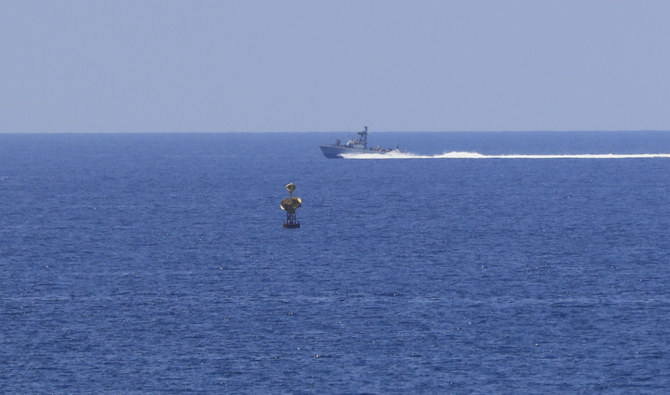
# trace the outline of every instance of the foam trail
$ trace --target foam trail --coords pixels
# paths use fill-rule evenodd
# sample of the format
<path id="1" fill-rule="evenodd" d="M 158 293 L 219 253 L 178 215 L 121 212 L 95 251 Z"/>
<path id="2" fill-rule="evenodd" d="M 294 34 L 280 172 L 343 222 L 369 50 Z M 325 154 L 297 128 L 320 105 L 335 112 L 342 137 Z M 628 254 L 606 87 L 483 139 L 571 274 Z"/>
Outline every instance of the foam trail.
<path id="1" fill-rule="evenodd" d="M 521 154 L 503 155 L 486 155 L 475 152 L 460 152 L 455 151 L 432 155 L 422 155 L 410 153 L 402 153 L 398 152 L 382 153 L 346 154 L 341 155 L 346 159 L 448 159 L 633 159 L 662 158 L 670 158 L 670 153 L 627 154 L 578 154 L 556 155 L 552 154 L 548 155 Z"/>

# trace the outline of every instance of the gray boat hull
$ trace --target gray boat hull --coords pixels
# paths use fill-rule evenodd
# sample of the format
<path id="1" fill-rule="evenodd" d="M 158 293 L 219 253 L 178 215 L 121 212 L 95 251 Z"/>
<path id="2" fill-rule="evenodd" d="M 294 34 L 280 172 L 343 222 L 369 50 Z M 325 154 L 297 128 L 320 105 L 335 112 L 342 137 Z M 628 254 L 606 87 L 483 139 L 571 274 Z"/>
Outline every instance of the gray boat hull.
<path id="1" fill-rule="evenodd" d="M 328 158 L 343 158 L 342 154 L 351 154 L 372 153 L 376 151 L 367 150 L 362 148 L 351 148 L 342 146 L 330 145 L 320 145 L 319 147 L 324 155 Z"/>

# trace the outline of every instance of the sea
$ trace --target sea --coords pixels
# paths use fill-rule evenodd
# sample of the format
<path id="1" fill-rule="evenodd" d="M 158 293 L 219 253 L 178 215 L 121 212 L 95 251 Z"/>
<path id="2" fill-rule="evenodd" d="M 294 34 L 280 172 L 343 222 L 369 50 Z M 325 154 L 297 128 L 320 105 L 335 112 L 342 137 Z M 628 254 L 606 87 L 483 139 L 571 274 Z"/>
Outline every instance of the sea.
<path id="1" fill-rule="evenodd" d="M 0 134 L 0 392 L 10 394 L 142 394 L 146 393 L 341 394 L 549 394 L 554 393 L 661 394 L 670 392 L 670 132 L 513 132 L 370 133 L 371 144 L 406 149 L 409 153 L 326 159 L 317 145 L 347 139 L 352 133 Z M 283 229 L 286 214 L 279 206 L 292 182 L 303 205 L 296 211 L 300 229 Z"/>

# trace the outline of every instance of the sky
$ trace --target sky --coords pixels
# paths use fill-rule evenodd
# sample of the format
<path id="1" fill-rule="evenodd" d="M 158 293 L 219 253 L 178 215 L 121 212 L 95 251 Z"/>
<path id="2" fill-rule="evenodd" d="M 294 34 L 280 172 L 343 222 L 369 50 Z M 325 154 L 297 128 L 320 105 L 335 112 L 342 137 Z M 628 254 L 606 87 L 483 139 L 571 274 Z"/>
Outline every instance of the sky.
<path id="1" fill-rule="evenodd" d="M 280 0 L 58 0 L 0 0 L 0 133 L 351 131 L 367 125 L 373 131 L 670 130 L 670 1 L 662 0 Z"/>

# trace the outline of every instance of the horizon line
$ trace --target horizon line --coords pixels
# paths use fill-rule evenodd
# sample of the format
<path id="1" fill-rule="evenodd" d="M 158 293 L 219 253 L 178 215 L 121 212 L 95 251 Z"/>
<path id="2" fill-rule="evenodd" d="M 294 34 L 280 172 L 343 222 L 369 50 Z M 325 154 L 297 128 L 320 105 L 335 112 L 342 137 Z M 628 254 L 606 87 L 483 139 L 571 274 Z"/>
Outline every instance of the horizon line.
<path id="1" fill-rule="evenodd" d="M 296 131 L 278 130 L 256 131 L 92 131 L 88 132 L 76 131 L 36 131 L 22 132 L 0 131 L 0 135 L 46 135 L 69 134 L 176 134 L 215 134 L 250 133 L 254 134 L 269 133 L 333 133 L 354 132 L 358 129 L 352 130 L 300 130 Z M 548 132 L 553 133 L 568 133 L 583 132 L 587 133 L 596 132 L 609 132 L 613 133 L 628 132 L 670 132 L 670 129 L 577 129 L 555 130 L 549 129 L 527 130 L 514 130 L 507 129 L 503 130 L 373 130 L 372 133 L 544 133 Z"/>

